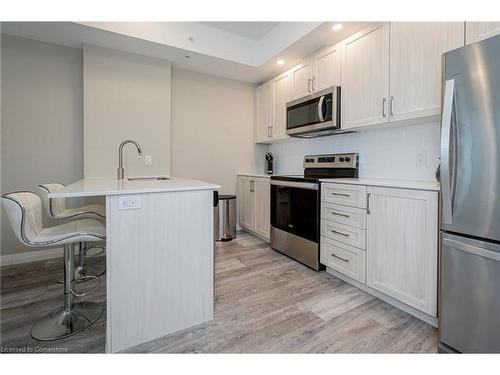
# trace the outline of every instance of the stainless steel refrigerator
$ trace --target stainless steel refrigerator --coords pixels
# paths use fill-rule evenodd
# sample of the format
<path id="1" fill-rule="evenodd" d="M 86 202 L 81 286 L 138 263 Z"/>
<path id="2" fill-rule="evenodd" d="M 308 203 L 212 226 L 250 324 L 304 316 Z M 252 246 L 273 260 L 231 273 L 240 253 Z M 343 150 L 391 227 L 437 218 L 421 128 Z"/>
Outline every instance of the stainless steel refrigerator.
<path id="1" fill-rule="evenodd" d="M 441 181 L 442 203 L 439 320 L 440 351 L 455 351 L 467 353 L 477 353 L 500 352 L 500 35 L 444 54 L 444 87 L 441 144 Z"/>

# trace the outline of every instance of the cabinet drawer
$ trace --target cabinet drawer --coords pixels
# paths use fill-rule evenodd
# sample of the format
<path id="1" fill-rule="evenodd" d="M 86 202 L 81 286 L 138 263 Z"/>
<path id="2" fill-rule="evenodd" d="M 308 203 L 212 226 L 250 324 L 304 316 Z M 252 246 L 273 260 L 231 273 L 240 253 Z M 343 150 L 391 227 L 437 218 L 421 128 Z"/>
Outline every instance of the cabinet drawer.
<path id="1" fill-rule="evenodd" d="M 321 202 L 321 219 L 324 219 L 336 222 L 342 224 L 351 226 L 362 229 L 366 229 L 366 210 L 347 206 L 340 205 L 332 203 Z"/>
<path id="2" fill-rule="evenodd" d="M 321 187 L 321 200 L 325 202 L 332 203 L 361 208 L 366 208 L 366 186 L 339 184 L 323 183 Z"/>
<path id="3" fill-rule="evenodd" d="M 365 257 L 366 255 L 364 251 L 348 245 L 323 237 L 321 237 L 320 248 L 320 262 L 328 267 L 333 269 L 345 275 L 362 283 L 365 283 Z"/>
<path id="4" fill-rule="evenodd" d="M 349 226 L 323 219 L 321 222 L 321 235 L 340 242 L 353 246 L 357 247 L 363 250 L 366 249 L 366 230 Z"/>

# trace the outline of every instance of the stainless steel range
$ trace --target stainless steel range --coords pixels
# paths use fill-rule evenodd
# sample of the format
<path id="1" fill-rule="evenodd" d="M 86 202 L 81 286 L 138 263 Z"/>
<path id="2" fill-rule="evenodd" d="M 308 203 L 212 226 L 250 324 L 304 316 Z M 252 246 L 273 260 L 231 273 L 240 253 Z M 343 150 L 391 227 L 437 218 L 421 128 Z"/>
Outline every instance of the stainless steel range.
<path id="1" fill-rule="evenodd" d="M 358 154 L 354 153 L 344 154 L 310 155 L 304 157 L 304 175 L 279 176 L 271 176 L 271 244 L 272 248 L 299 261 L 304 264 L 316 270 L 323 269 L 319 262 L 320 255 L 319 251 L 320 227 L 320 192 L 321 188 L 320 179 L 329 178 L 358 177 Z"/>

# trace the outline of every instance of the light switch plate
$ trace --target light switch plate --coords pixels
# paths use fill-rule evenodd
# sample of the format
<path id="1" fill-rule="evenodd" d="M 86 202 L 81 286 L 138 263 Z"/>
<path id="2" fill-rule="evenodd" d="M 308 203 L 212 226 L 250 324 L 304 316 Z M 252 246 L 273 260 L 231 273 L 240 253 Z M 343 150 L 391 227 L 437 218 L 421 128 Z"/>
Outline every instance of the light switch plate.
<path id="1" fill-rule="evenodd" d="M 144 161 L 144 165 L 147 166 L 151 166 L 153 165 L 152 156 L 153 155 L 145 155 Z"/>
<path id="2" fill-rule="evenodd" d="M 119 197 L 119 202 L 118 208 L 119 210 L 136 209 L 140 209 L 141 207 L 141 196 L 139 195 L 134 195 L 132 196 L 123 196 Z"/>

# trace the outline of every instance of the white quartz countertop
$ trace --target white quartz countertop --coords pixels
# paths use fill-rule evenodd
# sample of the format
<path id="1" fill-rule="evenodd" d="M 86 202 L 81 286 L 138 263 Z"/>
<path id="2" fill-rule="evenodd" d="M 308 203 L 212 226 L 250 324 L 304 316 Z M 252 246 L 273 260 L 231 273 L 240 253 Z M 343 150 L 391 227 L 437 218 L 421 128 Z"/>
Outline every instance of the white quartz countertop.
<path id="1" fill-rule="evenodd" d="M 257 177 L 264 178 L 270 178 L 271 176 L 271 175 L 259 173 L 239 173 L 236 175 L 241 176 Z"/>
<path id="2" fill-rule="evenodd" d="M 219 190 L 221 186 L 201 181 L 174 177 L 169 177 L 168 180 L 138 180 L 130 181 L 126 178 L 122 180 L 114 178 L 99 178 L 86 178 L 66 186 L 62 189 L 54 193 L 49 194 L 49 198 L 78 197 L 101 196 L 113 195 L 132 194 L 167 192 L 202 190 Z"/>
<path id="3" fill-rule="evenodd" d="M 410 189 L 440 191 L 440 186 L 439 182 L 435 181 L 413 181 L 407 180 L 385 179 L 363 178 L 326 178 L 324 179 L 320 179 L 321 182 L 326 182 L 348 184 L 356 185 L 377 186 L 385 187 L 404 188 Z"/>

